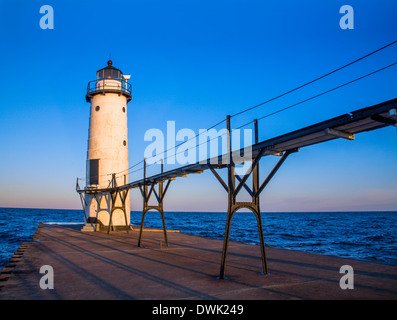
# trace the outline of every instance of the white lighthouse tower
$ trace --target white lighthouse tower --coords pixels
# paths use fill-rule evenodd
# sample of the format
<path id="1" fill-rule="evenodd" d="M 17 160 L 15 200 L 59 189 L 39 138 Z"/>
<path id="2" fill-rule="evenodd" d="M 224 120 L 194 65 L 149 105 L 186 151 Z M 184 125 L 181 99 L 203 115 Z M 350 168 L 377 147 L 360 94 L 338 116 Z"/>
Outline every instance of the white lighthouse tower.
<path id="1" fill-rule="evenodd" d="M 107 66 L 97 72 L 96 80 L 90 81 L 87 88 L 86 101 L 90 103 L 89 137 L 88 141 L 86 187 L 94 189 L 106 188 L 112 185 L 112 177 L 115 177 L 117 185 L 122 185 L 128 182 L 128 150 L 127 105 L 131 98 L 131 85 L 127 82 L 131 76 L 125 75 L 118 69 L 112 66 L 112 62 L 110 59 Z M 109 194 L 86 194 L 86 206 L 85 211 L 91 222 L 96 222 L 103 226 L 109 226 L 111 210 L 111 200 Z M 121 209 L 116 209 L 112 214 L 112 225 L 116 230 L 126 228 L 126 219 L 124 213 Z M 125 203 L 128 225 L 130 221 L 130 202 L 128 196 Z"/>

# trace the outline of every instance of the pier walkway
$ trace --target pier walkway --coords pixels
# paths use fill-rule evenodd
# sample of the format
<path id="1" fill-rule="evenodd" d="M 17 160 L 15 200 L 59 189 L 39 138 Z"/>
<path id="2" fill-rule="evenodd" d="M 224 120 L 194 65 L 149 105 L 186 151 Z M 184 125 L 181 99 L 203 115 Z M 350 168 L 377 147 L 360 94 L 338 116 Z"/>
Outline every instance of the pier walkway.
<path id="1" fill-rule="evenodd" d="M 227 268 L 227 277 L 223 280 L 219 279 L 219 261 L 222 251 L 222 240 L 213 240 L 177 232 L 169 232 L 168 237 L 169 245 L 165 246 L 162 232 L 153 232 L 142 240 L 141 247 L 136 246 L 140 230 L 132 230 L 128 233 L 124 232 L 81 232 L 81 226 L 40 224 L 33 241 L 22 244 L 18 251 L 1 273 L 0 290 L 0 299 L 64 299 L 71 300 L 82 299 L 105 300 L 118 299 L 177 300 L 181 299 L 194 300 L 212 300 L 313 299 L 397 299 L 397 266 L 374 263 L 267 247 L 268 263 L 271 267 L 269 275 L 262 275 L 260 247 L 231 241 L 229 245 L 229 262 Z M 354 289 L 341 290 L 339 282 L 344 274 L 338 273 L 342 265 L 350 265 L 354 271 Z M 54 280 L 54 289 L 41 289 L 39 283 L 44 274 L 40 274 L 40 267 L 47 264 L 53 268 Z"/>

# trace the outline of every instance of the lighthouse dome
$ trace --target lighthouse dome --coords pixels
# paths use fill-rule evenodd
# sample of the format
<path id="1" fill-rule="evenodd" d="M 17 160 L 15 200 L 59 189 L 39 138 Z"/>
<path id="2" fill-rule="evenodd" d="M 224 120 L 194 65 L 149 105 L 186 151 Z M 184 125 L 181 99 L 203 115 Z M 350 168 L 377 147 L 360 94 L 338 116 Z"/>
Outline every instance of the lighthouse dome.
<path id="1" fill-rule="evenodd" d="M 113 66 L 112 60 L 109 60 L 106 67 L 101 69 L 97 71 L 97 79 L 89 82 L 87 87 L 86 100 L 88 102 L 90 102 L 92 97 L 98 94 L 115 93 L 123 95 L 127 97 L 128 103 L 131 99 L 131 84 L 127 82 L 130 78 L 130 76 L 125 75 L 118 69 Z"/>
<path id="2" fill-rule="evenodd" d="M 108 65 L 104 68 L 97 71 L 97 79 L 100 80 L 105 79 L 109 79 L 122 80 L 123 78 L 123 73 L 118 69 L 114 67 L 113 67 L 112 63 L 113 64 L 112 60 L 108 60 Z"/>

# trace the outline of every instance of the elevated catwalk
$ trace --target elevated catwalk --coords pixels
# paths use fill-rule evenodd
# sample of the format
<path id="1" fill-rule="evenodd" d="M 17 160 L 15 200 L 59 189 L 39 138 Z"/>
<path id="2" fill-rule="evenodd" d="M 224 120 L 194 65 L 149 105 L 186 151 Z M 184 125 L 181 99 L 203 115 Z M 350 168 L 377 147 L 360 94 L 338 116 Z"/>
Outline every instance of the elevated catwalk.
<path id="1" fill-rule="evenodd" d="M 388 126 L 396 126 L 397 120 L 397 98 L 376 105 L 354 111 L 305 128 L 264 141 L 258 142 L 258 126 L 255 120 L 255 144 L 250 147 L 231 152 L 231 139 L 230 116 L 227 117 L 227 137 L 228 153 L 223 155 L 171 170 L 154 175 L 146 178 L 146 162 L 144 168 L 144 178 L 124 185 L 117 185 L 115 175 L 113 175 L 112 184 L 107 188 L 80 188 L 78 182 L 75 189 L 80 195 L 84 209 L 84 195 L 92 195 L 109 194 L 113 205 L 111 212 L 108 234 L 111 228 L 112 212 L 116 209 L 124 210 L 126 225 L 128 227 L 126 208 L 122 206 L 115 206 L 116 200 L 119 197 L 123 205 L 130 189 L 139 187 L 143 200 L 143 208 L 140 235 L 138 241 L 138 247 L 142 240 L 142 231 L 146 212 L 152 209 L 160 211 L 162 218 L 165 244 L 168 245 L 164 214 L 163 201 L 171 181 L 179 177 L 185 177 L 190 174 L 195 174 L 210 170 L 226 191 L 228 196 L 228 208 L 220 271 L 220 278 L 224 279 L 231 223 L 234 213 L 243 207 L 252 211 L 257 219 L 261 250 L 263 273 L 268 273 L 259 200 L 259 196 L 284 162 L 289 156 L 305 147 L 337 139 L 343 139 L 354 140 L 356 134 L 367 131 L 375 130 Z M 259 160 L 265 156 L 277 156 L 281 158 L 261 184 L 259 180 Z M 251 165 L 244 176 L 237 175 L 235 171 L 236 157 L 241 161 L 251 161 Z M 243 187 L 251 197 L 251 202 L 240 202 L 235 199 Z M 226 182 L 220 177 L 216 170 L 225 168 L 228 172 L 228 178 Z M 156 197 L 158 205 L 149 205 L 149 200 L 152 194 Z M 252 174 L 252 186 L 248 186 L 246 182 Z"/>

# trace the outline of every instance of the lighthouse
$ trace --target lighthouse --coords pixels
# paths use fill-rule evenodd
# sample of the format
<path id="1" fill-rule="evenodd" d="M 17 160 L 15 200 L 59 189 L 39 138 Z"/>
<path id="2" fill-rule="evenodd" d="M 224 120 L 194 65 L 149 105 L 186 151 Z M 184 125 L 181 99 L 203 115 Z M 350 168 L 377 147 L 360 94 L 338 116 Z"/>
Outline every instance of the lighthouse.
<path id="1" fill-rule="evenodd" d="M 131 77 L 124 74 L 118 69 L 114 67 L 110 59 L 106 67 L 97 71 L 96 80 L 90 81 L 87 86 L 86 101 L 90 103 L 89 133 L 86 169 L 86 189 L 96 189 L 107 188 L 115 184 L 119 186 L 128 182 L 128 151 L 127 104 L 132 100 L 131 85 L 128 81 Z M 124 229 L 130 221 L 130 203 L 128 195 L 125 202 L 125 212 L 119 208 L 112 211 L 112 207 L 121 207 L 120 203 L 112 203 L 111 195 L 107 193 L 86 194 L 85 209 L 89 222 L 96 223 L 103 227 L 108 227 L 111 219 L 111 225 L 115 230 Z M 115 201 L 121 202 L 121 198 Z"/>

